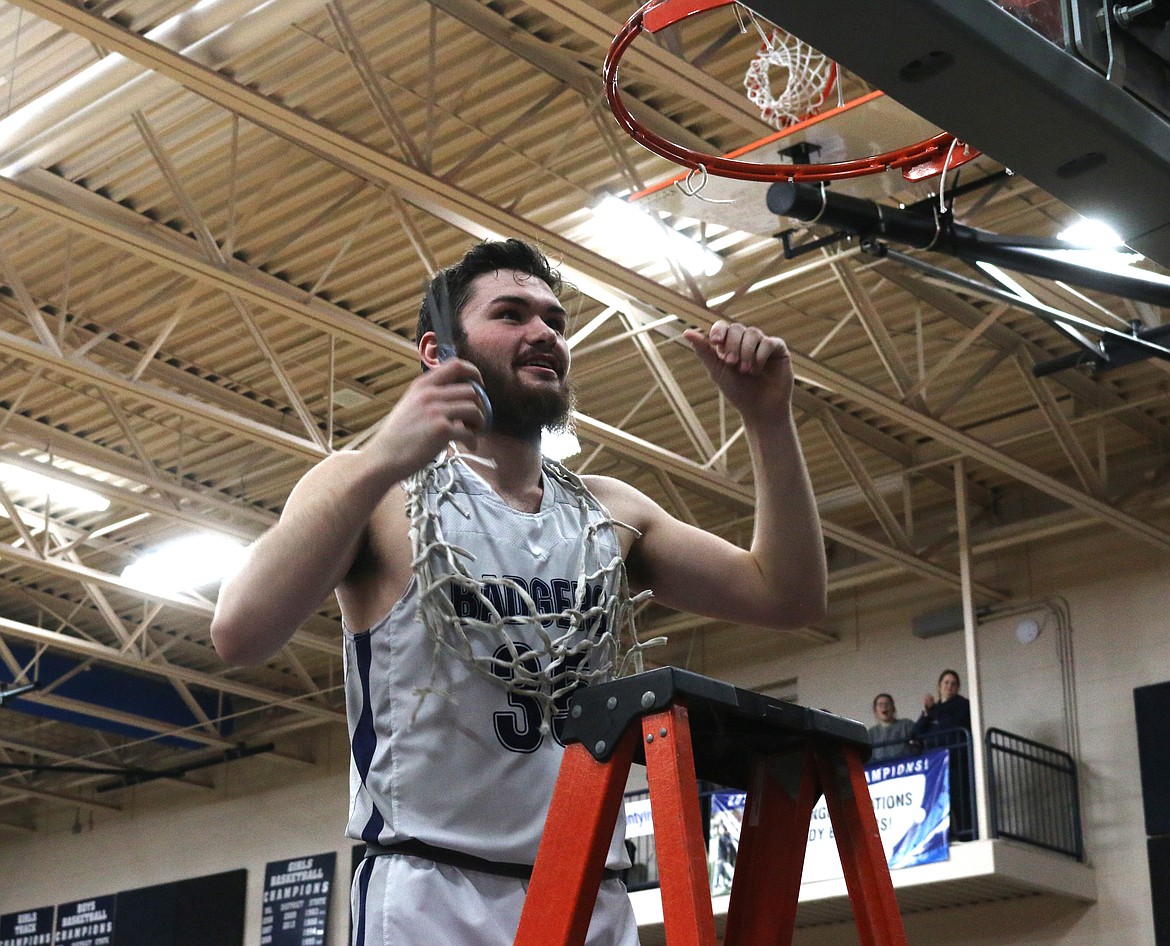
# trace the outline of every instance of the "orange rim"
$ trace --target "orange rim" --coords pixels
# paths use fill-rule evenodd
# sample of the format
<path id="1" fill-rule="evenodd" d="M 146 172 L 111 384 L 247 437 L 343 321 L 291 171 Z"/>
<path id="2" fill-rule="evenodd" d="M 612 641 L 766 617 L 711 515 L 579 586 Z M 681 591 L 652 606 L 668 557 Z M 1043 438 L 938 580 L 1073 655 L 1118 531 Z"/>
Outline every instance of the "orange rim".
<path id="1" fill-rule="evenodd" d="M 655 32 L 690 16 L 729 4 L 736 0 L 650 0 L 633 14 L 612 42 L 603 67 L 603 77 L 608 104 L 622 129 L 646 149 L 691 170 L 734 179 L 765 182 L 785 181 L 810 182 L 845 179 L 878 173 L 886 170 L 911 168 L 931 162 L 946 162 L 956 138 L 945 132 L 899 149 L 841 162 L 818 164 L 758 164 L 696 151 L 665 139 L 643 127 L 623 104 L 618 85 L 619 63 L 626 50 L 644 29 Z"/>

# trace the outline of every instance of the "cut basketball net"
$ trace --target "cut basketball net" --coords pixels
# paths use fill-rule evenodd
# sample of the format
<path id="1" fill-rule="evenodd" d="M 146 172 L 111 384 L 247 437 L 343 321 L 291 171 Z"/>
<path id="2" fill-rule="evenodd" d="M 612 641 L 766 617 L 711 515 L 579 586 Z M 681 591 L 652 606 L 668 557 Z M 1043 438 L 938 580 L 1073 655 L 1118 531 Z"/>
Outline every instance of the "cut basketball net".
<path id="1" fill-rule="evenodd" d="M 748 99 L 760 109 L 761 118 L 775 129 L 781 130 L 815 114 L 824 104 L 836 78 L 836 64 L 792 34 L 777 30 L 766 36 L 756 23 L 763 39 L 759 52 L 750 64 L 744 79 L 744 85 Z M 773 68 L 784 71 L 787 80 L 777 94 L 772 89 L 771 72 Z"/>
<path id="2" fill-rule="evenodd" d="M 411 521 L 412 569 L 419 591 L 419 614 L 433 645 L 430 685 L 415 690 L 420 704 L 429 694 L 458 702 L 458 695 L 435 685 L 442 656 L 451 655 L 473 671 L 517 695 L 533 698 L 541 709 L 541 731 L 548 733 L 553 718 L 575 688 L 642 671 L 642 650 L 664 642 L 666 638 L 638 641 L 634 625 L 634 610 L 651 592 L 630 595 L 622 556 L 600 561 L 598 531 L 603 527 L 631 528 L 610 518 L 578 477 L 559 464 L 545 458 L 542 472 L 563 484 L 573 496 L 587 525 L 583 528 L 577 552 L 577 580 L 572 581 L 573 600 L 561 611 L 542 610 L 521 583 L 504 576 L 494 580 L 492 589 L 470 572 L 471 553 L 446 541 L 439 523 L 438 506 L 449 502 L 464 515 L 450 464 L 434 462 L 406 481 L 407 511 Z M 476 598 L 488 620 L 464 617 L 456 612 L 451 591 L 456 587 Z M 522 614 L 501 614 L 498 606 L 501 587 L 521 603 Z M 522 624 L 533 632 L 532 646 L 515 642 L 515 629 Z M 600 588 L 600 594 L 590 596 L 589 587 Z M 591 512 L 602 518 L 589 521 Z"/>
<path id="3" fill-rule="evenodd" d="M 908 180 L 917 180 L 938 172 L 924 169 L 945 167 L 950 170 L 979 153 L 963 145 L 962 154 L 947 160 L 956 137 L 944 132 L 903 148 L 852 160 L 821 164 L 758 164 L 697 152 L 661 137 L 640 124 L 622 102 L 618 82 L 618 70 L 621 57 L 643 30 L 654 33 L 694 15 L 737 2 L 733 0 L 649 0 L 628 21 L 612 42 L 604 64 L 603 75 L 608 103 L 619 124 L 629 135 L 649 150 L 693 171 L 742 180 L 767 182 L 786 181 L 816 182 L 857 177 L 894 169 L 901 170 Z"/>

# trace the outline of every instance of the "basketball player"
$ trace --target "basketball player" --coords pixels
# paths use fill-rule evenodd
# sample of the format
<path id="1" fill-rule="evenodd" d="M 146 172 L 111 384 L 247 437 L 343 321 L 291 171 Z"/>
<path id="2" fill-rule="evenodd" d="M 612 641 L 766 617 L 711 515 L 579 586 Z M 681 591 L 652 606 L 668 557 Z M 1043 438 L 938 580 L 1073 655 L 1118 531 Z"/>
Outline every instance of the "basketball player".
<path id="1" fill-rule="evenodd" d="M 565 311 L 559 300 L 560 278 L 540 253 L 520 240 L 480 243 L 443 275 L 455 313 L 457 358 L 443 361 L 425 309 L 417 341 L 424 369 L 364 448 L 332 455 L 310 470 L 292 491 L 279 522 L 252 547 L 246 568 L 222 588 L 211 630 L 218 653 L 233 663 L 266 661 L 334 591 L 343 614 L 348 715 L 352 742 L 350 836 L 368 844 L 353 890 L 355 945 L 376 946 L 414 942 L 511 946 L 559 765 L 560 685 L 609 673 L 634 593 L 648 588 L 665 605 L 731 621 L 776 628 L 800 628 L 823 617 L 827 573 L 819 522 L 790 410 L 793 377 L 784 342 L 742 325 L 718 322 L 706 333 L 689 329 L 684 335 L 724 395 L 741 413 L 753 459 L 757 497 L 755 537 L 747 551 L 676 519 L 635 488 L 611 478 L 574 475 L 541 456 L 541 428 L 564 423 L 571 406 Z M 618 825 L 587 942 L 633 946 L 638 936 L 628 898 L 615 872 L 628 865 Z M 493 409 L 489 429 L 481 391 Z"/>

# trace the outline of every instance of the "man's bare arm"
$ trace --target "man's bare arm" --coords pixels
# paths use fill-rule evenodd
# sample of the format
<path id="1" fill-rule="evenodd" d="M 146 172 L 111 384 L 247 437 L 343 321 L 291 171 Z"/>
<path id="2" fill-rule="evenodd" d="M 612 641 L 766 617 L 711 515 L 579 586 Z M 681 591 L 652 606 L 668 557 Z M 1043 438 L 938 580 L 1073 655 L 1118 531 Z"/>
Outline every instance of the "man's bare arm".
<path id="1" fill-rule="evenodd" d="M 630 550 L 628 564 L 632 583 L 653 589 L 656 598 L 669 607 L 732 621 L 782 629 L 798 628 L 822 620 L 826 606 L 827 572 L 820 521 L 790 408 L 793 382 L 790 363 L 783 342 L 743 326 L 717 322 L 708 337 L 692 330 L 686 334 L 719 389 L 740 410 L 752 458 L 756 489 L 756 527 L 751 547 L 746 550 L 676 519 L 639 491 L 616 481 L 598 481 L 597 493 L 618 519 L 624 518 L 643 532 Z"/>
<path id="2" fill-rule="evenodd" d="M 315 612 L 351 568 L 365 539 L 365 533 L 372 509 L 394 482 L 383 479 L 361 453 L 334 454 L 308 472 L 291 494 L 279 522 L 251 547 L 244 568 L 222 585 L 211 626 L 212 641 L 220 655 L 230 663 L 247 664 L 262 662 L 281 648 L 304 621 Z"/>
<path id="3" fill-rule="evenodd" d="M 211 627 L 211 637 L 218 653 L 228 662 L 245 664 L 261 662 L 280 649 L 349 573 L 364 550 L 371 518 L 390 489 L 433 459 L 452 440 L 474 448 L 476 432 L 484 423 L 480 403 L 471 381 L 479 381 L 478 371 L 467 362 L 454 360 L 433 369 L 416 380 L 363 450 L 332 455 L 310 470 L 293 491 L 277 524 L 252 546 L 243 570 L 222 586 Z"/>

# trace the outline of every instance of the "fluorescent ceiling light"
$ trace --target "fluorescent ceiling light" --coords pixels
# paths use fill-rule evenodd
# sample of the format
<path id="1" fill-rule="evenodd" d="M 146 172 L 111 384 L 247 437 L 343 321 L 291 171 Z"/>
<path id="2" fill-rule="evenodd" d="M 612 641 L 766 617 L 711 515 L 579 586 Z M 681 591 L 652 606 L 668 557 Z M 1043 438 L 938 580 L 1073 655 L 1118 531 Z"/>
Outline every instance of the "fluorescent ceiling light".
<path id="1" fill-rule="evenodd" d="M 547 429 L 543 430 L 541 448 L 543 454 L 553 460 L 562 461 L 579 453 L 581 449 L 579 441 L 575 433 L 571 430 L 560 428 L 555 430 Z"/>
<path id="2" fill-rule="evenodd" d="M 41 506 L 45 503 L 47 497 L 51 509 L 56 511 L 99 512 L 109 508 L 110 501 L 96 492 L 56 479 L 50 474 L 45 474 L 8 463 L 0 463 L 0 482 L 16 502 Z M 46 464 L 46 469 L 53 469 Z"/>
<path id="3" fill-rule="evenodd" d="M 1160 286 L 1170 286 L 1170 276 L 1134 266 L 1144 258 L 1125 247 L 1116 232 L 1100 221 L 1083 220 L 1058 233 L 1057 239 L 1068 244 L 1068 248 L 1056 249 L 1029 248 L 1026 252 L 1034 256 L 1104 273 L 1122 276 L 1129 280 Z M 977 265 L 1019 294 L 1033 298 L 998 268 L 979 260 Z M 1077 281 L 1070 276 L 1069 283 Z"/>
<path id="4" fill-rule="evenodd" d="M 606 194 L 593 209 L 594 221 L 598 229 L 598 235 L 608 242 L 607 252 L 635 258 L 645 258 L 660 255 L 670 256 L 692 275 L 714 276 L 721 269 L 723 261 L 721 256 L 671 227 L 661 219 L 622 199 Z"/>
<path id="5" fill-rule="evenodd" d="M 124 569 L 121 575 L 123 579 L 143 591 L 169 594 L 193 590 L 219 581 L 233 574 L 243 563 L 246 546 L 228 537 L 198 534 L 171 541 L 140 557 Z"/>
<path id="6" fill-rule="evenodd" d="M 1119 248 L 1123 245 L 1123 241 L 1117 232 L 1103 222 L 1095 219 L 1083 219 L 1066 228 L 1058 234 L 1057 238 L 1075 247 L 1086 249 L 1102 250 Z"/>
<path id="7" fill-rule="evenodd" d="M 1056 238 L 1070 245 L 1068 250 L 1039 251 L 1044 255 L 1076 265 L 1089 267 L 1103 272 L 1147 278 L 1153 282 L 1167 282 L 1163 278 L 1145 271 L 1135 271 L 1132 266 L 1141 260 L 1142 256 L 1128 249 L 1117 232 L 1104 222 L 1093 219 L 1083 219 L 1065 228 Z"/>
<path id="8" fill-rule="evenodd" d="M 1126 251 L 1077 249 L 1063 250 L 1035 251 L 1051 258 L 1094 269 L 1106 273 L 1110 273 L 1153 284 L 1165 286 L 1170 285 L 1170 278 L 1160 273 L 1138 268 L 1134 265 L 1143 258 L 1138 254 Z"/>

